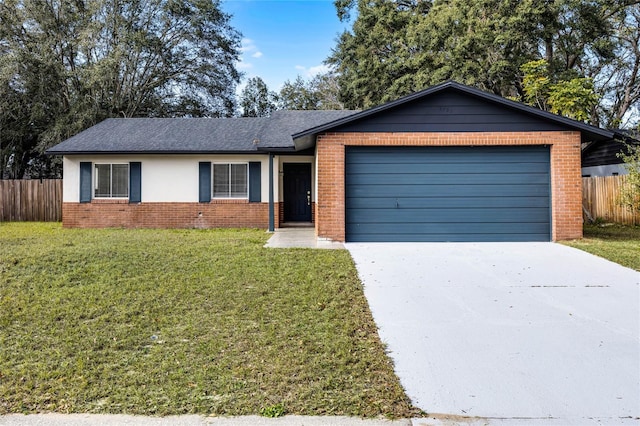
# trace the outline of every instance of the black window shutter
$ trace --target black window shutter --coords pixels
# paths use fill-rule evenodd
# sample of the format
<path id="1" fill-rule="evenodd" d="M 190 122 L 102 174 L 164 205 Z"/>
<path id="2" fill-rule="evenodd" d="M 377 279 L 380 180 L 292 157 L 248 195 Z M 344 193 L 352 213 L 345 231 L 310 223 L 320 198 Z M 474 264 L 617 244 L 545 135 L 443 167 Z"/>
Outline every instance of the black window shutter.
<path id="1" fill-rule="evenodd" d="M 211 201 L 211 162 L 199 162 L 199 202 L 203 203 L 207 203 Z"/>
<path id="2" fill-rule="evenodd" d="M 249 202 L 261 202 L 261 162 L 249 162 Z"/>
<path id="3" fill-rule="evenodd" d="M 92 192 L 92 162 L 80 162 L 80 203 L 86 203 L 91 202 Z"/>
<path id="4" fill-rule="evenodd" d="M 130 162 L 129 167 L 130 176 L 129 177 L 129 203 L 141 203 L 141 162 Z"/>

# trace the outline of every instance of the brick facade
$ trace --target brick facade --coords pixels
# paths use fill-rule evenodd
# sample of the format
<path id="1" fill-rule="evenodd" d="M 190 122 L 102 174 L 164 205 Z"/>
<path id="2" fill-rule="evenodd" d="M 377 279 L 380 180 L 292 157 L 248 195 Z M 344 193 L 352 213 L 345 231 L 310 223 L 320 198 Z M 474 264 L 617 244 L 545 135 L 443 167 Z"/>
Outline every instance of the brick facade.
<path id="1" fill-rule="evenodd" d="M 143 203 L 131 204 L 126 200 L 93 199 L 91 203 L 63 203 L 63 226 L 70 228 L 103 228 L 107 227 L 128 228 L 223 228 L 227 227 L 268 228 L 268 203 L 250 203 L 244 200 L 215 200 L 209 203 Z M 281 228 L 283 215 L 283 202 L 276 202 L 274 206 L 274 223 L 276 228 Z M 312 206 L 312 223 L 315 219 L 316 202 Z"/>
<path id="2" fill-rule="evenodd" d="M 268 203 L 250 203 L 245 200 L 215 200 L 209 203 L 148 203 L 130 204 L 125 200 L 94 200 L 90 203 L 63 203 L 63 227 L 94 228 L 114 227 L 131 228 L 210 228 L 227 227 L 268 228 Z M 276 205 L 276 221 L 278 215 Z"/>
<path id="3" fill-rule="evenodd" d="M 337 241 L 345 241 L 345 146 L 480 146 L 503 145 L 551 145 L 551 191 L 552 213 L 552 237 L 553 241 L 582 238 L 582 202 L 580 144 L 582 136 L 577 131 L 557 131 L 555 132 L 498 132 L 440 133 L 327 133 L 319 135 L 317 139 L 317 158 L 318 204 L 316 208 L 316 232 L 318 236 Z"/>

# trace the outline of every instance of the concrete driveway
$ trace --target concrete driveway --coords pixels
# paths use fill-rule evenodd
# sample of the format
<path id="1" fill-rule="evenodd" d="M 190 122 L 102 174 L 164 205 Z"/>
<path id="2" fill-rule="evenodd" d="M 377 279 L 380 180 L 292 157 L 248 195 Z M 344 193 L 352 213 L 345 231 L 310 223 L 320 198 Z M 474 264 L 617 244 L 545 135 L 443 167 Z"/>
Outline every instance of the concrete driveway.
<path id="1" fill-rule="evenodd" d="M 506 419 L 558 421 L 563 424 L 600 424 L 637 423 L 640 413 L 640 273 L 575 249 L 552 243 L 350 243 L 345 245 L 353 257 L 382 340 L 387 344 L 397 372 L 409 396 L 417 406 L 431 413 Z"/>

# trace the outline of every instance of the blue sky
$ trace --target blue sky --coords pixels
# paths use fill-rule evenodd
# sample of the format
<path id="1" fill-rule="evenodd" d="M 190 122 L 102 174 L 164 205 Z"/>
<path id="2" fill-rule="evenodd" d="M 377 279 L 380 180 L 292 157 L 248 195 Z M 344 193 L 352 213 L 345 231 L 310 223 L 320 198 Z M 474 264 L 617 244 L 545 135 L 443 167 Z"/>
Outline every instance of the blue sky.
<path id="1" fill-rule="evenodd" d="M 241 88 L 247 79 L 256 76 L 261 77 L 272 91 L 278 91 L 286 80 L 294 80 L 298 74 L 307 79 L 327 68 L 322 63 L 329 55 L 340 33 L 349 27 L 349 23 L 342 23 L 338 20 L 332 0 L 222 0 L 222 9 L 232 15 L 231 25 L 243 34 L 241 61 L 237 68 L 245 74 Z"/>

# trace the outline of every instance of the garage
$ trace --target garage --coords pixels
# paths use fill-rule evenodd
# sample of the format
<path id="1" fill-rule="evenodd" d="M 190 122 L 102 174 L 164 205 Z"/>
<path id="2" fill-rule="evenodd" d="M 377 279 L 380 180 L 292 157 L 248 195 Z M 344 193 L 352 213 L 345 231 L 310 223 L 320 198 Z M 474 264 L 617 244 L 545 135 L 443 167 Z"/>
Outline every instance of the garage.
<path id="1" fill-rule="evenodd" d="M 418 242 L 519 241 L 551 241 L 551 205 L 550 150 L 548 145 L 529 146 L 347 146 L 345 156 L 345 196 L 346 242 L 365 242 L 414 241 Z"/>

